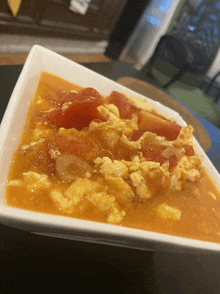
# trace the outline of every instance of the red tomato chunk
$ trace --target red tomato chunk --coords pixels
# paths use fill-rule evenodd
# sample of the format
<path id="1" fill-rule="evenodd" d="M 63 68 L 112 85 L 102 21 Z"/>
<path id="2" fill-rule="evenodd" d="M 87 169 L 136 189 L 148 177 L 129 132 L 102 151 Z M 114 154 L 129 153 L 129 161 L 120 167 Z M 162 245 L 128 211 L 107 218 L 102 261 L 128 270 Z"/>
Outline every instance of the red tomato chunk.
<path id="1" fill-rule="evenodd" d="M 196 155 L 195 154 L 193 147 L 190 145 L 183 145 L 183 147 L 185 150 L 185 155 L 190 156 Z"/>
<path id="2" fill-rule="evenodd" d="M 72 103 L 65 108 L 60 106 L 49 112 L 45 114 L 46 120 L 58 128 L 62 127 L 67 128 L 75 128 L 79 130 L 83 128 L 88 127 L 92 120 L 96 120 L 101 121 L 105 121 L 105 119 L 96 108 L 103 103 L 103 99 L 99 93 L 95 90 L 91 88 L 87 88 L 82 90 L 77 93 L 71 93 L 71 92 L 63 94 L 61 98 L 62 104 L 70 102 Z"/>
<path id="3" fill-rule="evenodd" d="M 116 91 L 113 91 L 109 97 L 107 97 L 107 102 L 110 104 L 114 104 L 118 108 L 120 116 L 120 118 L 125 119 L 129 119 L 133 117 L 131 116 L 139 111 L 133 107 L 130 103 L 128 99 L 122 94 Z"/>
<path id="4" fill-rule="evenodd" d="M 73 92 L 65 92 L 61 95 L 61 99 L 62 103 L 78 101 L 85 102 L 85 103 L 92 102 L 97 103 L 97 105 L 100 105 L 103 101 L 103 99 L 99 92 L 92 88 L 85 88 L 83 89 L 77 93 Z"/>
<path id="5" fill-rule="evenodd" d="M 138 114 L 139 124 L 139 129 L 144 132 L 148 131 L 151 132 L 156 133 L 157 135 L 165 137 L 167 140 L 172 141 L 176 139 L 180 132 L 181 128 L 177 123 L 168 120 L 154 114 L 148 112 L 144 112 L 142 111 Z"/>
<path id="6" fill-rule="evenodd" d="M 142 148 L 142 152 L 144 157 L 145 157 L 147 161 L 150 161 L 159 162 L 161 166 L 163 164 L 166 162 L 169 162 L 169 168 L 171 169 L 175 167 L 177 165 L 178 161 L 175 155 L 172 155 L 168 158 L 166 158 L 160 154 L 162 153 L 164 149 L 160 146 L 154 145 L 154 144 L 151 146 L 146 146 Z"/>

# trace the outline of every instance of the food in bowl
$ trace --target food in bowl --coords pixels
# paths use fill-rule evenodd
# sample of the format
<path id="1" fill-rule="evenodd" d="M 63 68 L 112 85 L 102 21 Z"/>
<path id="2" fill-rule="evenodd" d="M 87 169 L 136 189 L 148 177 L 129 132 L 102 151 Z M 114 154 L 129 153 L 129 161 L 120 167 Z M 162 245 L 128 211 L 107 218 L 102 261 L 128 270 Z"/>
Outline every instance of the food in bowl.
<path id="1" fill-rule="evenodd" d="M 180 127 L 174 120 L 164 116 L 144 99 L 140 98 L 134 99 L 113 90 L 106 98 L 93 88 L 82 88 L 45 72 L 41 74 L 38 87 L 32 100 L 20 144 L 14 154 L 9 173 L 6 188 L 6 201 L 8 205 L 30 210 L 107 223 L 214 242 L 220 242 L 220 194 L 202 164 L 202 158 L 197 155 L 192 139 L 193 130 L 191 126 Z"/>

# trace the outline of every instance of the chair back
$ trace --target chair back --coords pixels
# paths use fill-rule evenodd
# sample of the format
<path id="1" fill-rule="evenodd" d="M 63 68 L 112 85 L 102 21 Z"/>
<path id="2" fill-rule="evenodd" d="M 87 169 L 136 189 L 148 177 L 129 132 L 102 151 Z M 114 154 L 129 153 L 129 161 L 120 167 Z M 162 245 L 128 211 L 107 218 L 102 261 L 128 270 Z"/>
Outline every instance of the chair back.
<path id="1" fill-rule="evenodd" d="M 193 70 L 194 67 L 198 74 L 207 72 L 215 58 L 220 46 L 220 0 L 185 0 L 183 7 L 170 31 L 169 30 L 169 35 L 179 39 L 186 43 L 186 47 L 188 58 L 188 62 Z"/>
<path id="2" fill-rule="evenodd" d="M 164 34 L 160 39 L 154 54 L 155 56 L 170 63 L 178 68 L 183 68 L 185 65 L 187 57 L 187 52 L 185 47 L 179 38 L 176 37 L 169 34 Z"/>

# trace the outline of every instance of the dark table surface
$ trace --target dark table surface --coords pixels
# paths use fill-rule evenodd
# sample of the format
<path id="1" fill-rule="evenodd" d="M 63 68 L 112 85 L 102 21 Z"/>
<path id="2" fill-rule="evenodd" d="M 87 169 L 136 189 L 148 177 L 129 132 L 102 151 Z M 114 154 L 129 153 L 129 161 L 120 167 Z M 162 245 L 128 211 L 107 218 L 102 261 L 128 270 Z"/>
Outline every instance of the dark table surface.
<path id="1" fill-rule="evenodd" d="M 157 253 L 147 251 L 82 242 L 42 236 L 0 225 L 1 249 L 0 259 L 1 267 L 1 276 L 3 293 L 63 293 L 67 292 L 74 293 L 169 293 L 201 293 L 202 288 L 206 292 L 212 280 L 213 289 L 220 291 L 218 279 L 214 279 L 214 273 L 220 269 L 217 265 L 220 260 L 215 257 L 194 256 Z M 18 64 L 13 66 L 0 66 L 0 120 L 3 115 L 12 91 L 23 66 Z M 119 62 L 87 63 L 82 65 L 114 80 L 124 76 L 137 77 L 138 71 L 130 64 Z M 208 123 L 200 117 L 197 117 L 210 132 L 215 145 L 215 156 L 219 158 L 219 132 L 213 125 Z M 209 269 L 209 277 L 207 273 L 205 268 Z M 216 261 L 214 269 L 211 265 Z M 212 293 L 220 293 L 213 290 Z M 206 281 L 204 285 L 201 280 Z"/>

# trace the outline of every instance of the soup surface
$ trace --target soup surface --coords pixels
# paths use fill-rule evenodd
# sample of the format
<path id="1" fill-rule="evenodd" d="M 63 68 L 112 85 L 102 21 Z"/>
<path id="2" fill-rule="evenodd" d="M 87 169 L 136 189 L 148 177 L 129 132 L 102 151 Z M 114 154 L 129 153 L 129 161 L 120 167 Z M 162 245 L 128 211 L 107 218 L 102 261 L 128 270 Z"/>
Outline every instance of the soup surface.
<path id="1" fill-rule="evenodd" d="M 158 110 L 150 106 L 146 100 L 139 98 L 133 99 L 115 91 L 104 97 L 93 88 L 82 89 L 78 86 L 65 81 L 47 73 L 42 73 L 37 90 L 31 101 L 30 108 L 20 143 L 13 157 L 6 187 L 6 201 L 9 205 L 30 210 L 107 223 L 136 228 L 207 241 L 220 242 L 220 196 L 218 191 L 202 165 L 202 159 L 196 153 L 192 140 L 192 126 L 181 127 L 175 121 L 160 114 Z"/>

